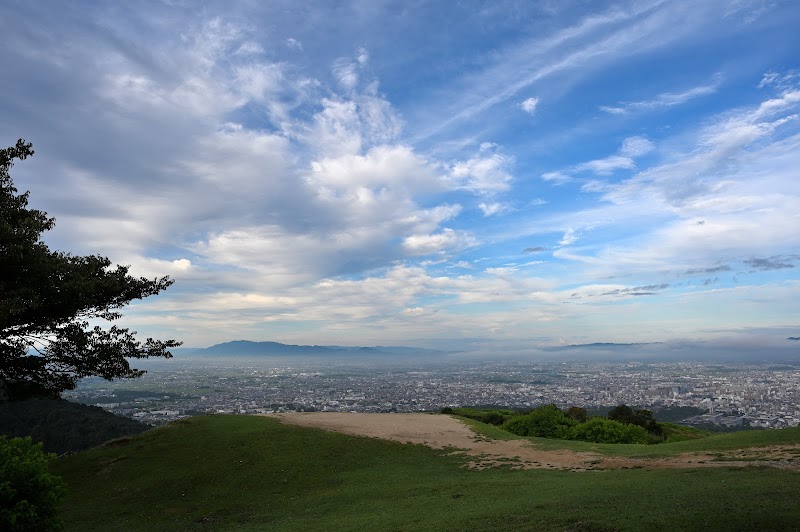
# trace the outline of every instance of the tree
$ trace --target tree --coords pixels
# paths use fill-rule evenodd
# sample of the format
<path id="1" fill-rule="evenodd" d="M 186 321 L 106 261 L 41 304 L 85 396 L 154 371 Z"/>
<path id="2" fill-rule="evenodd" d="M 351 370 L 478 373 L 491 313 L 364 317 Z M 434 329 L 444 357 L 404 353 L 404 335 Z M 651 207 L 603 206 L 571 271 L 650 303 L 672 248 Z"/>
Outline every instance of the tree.
<path id="1" fill-rule="evenodd" d="M 571 406 L 565 413 L 566 416 L 580 423 L 585 423 L 588 419 L 588 413 L 586 409 L 575 406 Z"/>
<path id="2" fill-rule="evenodd" d="M 607 417 L 608 419 L 620 422 L 620 423 L 635 424 L 637 420 L 633 411 L 628 405 L 620 404 L 608 412 Z"/>
<path id="3" fill-rule="evenodd" d="M 42 453 L 42 443 L 34 444 L 30 437 L 9 439 L 3 434 L 0 438 L 0 529 L 11 531 L 51 531 L 61 529 L 61 521 L 57 515 L 58 506 L 66 493 L 65 484 L 60 478 L 49 473 L 47 461 L 56 455 Z"/>
<path id="4" fill-rule="evenodd" d="M 114 321 L 121 317 L 120 309 L 132 301 L 157 294 L 173 283 L 167 276 L 151 280 L 129 276 L 127 266 L 112 266 L 108 258 L 96 255 L 80 256 L 50 250 L 40 236 L 54 227 L 55 220 L 42 211 L 28 208 L 28 193 L 18 194 L 9 173 L 15 159 L 24 160 L 33 154 L 32 145 L 20 139 L 15 146 L 0 150 L 0 400 L 36 396 L 58 397 L 62 391 L 74 388 L 81 377 L 98 376 L 108 379 L 140 377 L 144 371 L 130 367 L 129 358 L 172 357 L 169 349 L 181 344 L 174 340 L 161 341 L 149 338 L 143 343 L 136 339 L 136 332 L 114 325 L 106 329 L 96 326 L 90 327 L 90 321 Z"/>

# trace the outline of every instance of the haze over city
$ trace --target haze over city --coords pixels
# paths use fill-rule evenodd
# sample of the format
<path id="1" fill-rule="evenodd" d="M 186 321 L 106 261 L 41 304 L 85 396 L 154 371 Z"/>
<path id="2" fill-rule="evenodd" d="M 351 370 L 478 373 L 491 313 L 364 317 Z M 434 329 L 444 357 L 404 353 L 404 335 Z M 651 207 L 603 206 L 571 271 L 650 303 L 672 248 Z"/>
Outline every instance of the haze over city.
<path id="1" fill-rule="evenodd" d="M 145 336 L 180 339 L 193 348 L 238 339 L 296 344 L 404 345 L 437 349 L 522 352 L 593 343 L 641 343 L 671 354 L 797 354 L 800 247 L 800 32 L 800 9 L 793 1 L 611 2 L 279 2 L 10 2 L 0 4 L 0 88 L 4 147 L 21 137 L 33 143 L 36 156 L 13 167 L 16 187 L 31 191 L 30 205 L 56 217 L 56 228 L 44 236 L 51 249 L 106 256 L 142 277 L 171 276 L 176 283 L 162 294 L 129 307 L 122 322 Z"/>

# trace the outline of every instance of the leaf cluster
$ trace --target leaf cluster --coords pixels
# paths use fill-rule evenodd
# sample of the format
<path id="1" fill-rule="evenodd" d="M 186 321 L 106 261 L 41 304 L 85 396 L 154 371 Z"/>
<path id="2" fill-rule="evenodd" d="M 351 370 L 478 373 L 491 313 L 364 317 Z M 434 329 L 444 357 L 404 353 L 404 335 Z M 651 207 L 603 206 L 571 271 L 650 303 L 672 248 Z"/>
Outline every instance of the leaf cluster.
<path id="1" fill-rule="evenodd" d="M 42 211 L 28 208 L 28 191 L 19 195 L 9 173 L 15 159 L 24 160 L 33 155 L 32 144 L 19 140 L 15 146 L 0 150 L 0 399 L 42 395 L 57 396 L 64 390 L 73 389 L 80 378 L 93 375 L 108 379 L 138 377 L 145 372 L 131 367 L 127 358 L 170 357 L 169 349 L 181 344 L 173 340 L 162 341 L 150 338 L 143 342 L 137 341 L 135 331 L 115 326 L 105 329 L 99 326 L 90 327 L 90 321 L 114 321 L 121 317 L 120 309 L 131 302 L 157 294 L 173 283 L 168 277 L 149 279 L 130 276 L 128 266 L 113 266 L 109 259 L 98 255 L 78 256 L 49 249 L 40 236 L 54 227 L 55 220 Z"/>
<path id="2" fill-rule="evenodd" d="M 55 456 L 43 453 L 41 443 L 34 444 L 30 438 L 7 438 L 4 434 L 0 438 L 0 529 L 10 531 L 40 531 L 44 532 L 62 529 L 62 524 L 57 514 L 58 506 L 66 494 L 65 483 L 58 477 L 48 472 L 48 460 Z"/>

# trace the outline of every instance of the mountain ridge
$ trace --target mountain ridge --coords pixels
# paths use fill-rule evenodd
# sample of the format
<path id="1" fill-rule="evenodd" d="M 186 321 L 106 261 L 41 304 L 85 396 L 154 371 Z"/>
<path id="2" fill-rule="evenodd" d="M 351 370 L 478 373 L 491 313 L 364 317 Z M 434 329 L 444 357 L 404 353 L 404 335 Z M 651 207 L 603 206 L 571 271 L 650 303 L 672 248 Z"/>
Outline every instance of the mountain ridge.
<path id="1" fill-rule="evenodd" d="M 323 356 L 364 355 L 423 356 L 442 355 L 447 353 L 446 351 L 402 346 L 350 346 L 324 345 L 305 345 L 287 344 L 271 341 L 232 340 L 213 345 L 205 348 L 181 348 L 173 350 L 174 354 L 202 356 L 279 356 L 302 355 Z"/>

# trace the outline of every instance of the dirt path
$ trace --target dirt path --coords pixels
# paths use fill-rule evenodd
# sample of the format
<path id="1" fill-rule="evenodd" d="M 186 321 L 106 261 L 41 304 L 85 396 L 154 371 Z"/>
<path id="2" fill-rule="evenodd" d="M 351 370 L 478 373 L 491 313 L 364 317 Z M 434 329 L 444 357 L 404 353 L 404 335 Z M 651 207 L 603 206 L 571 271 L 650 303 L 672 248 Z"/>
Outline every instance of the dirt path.
<path id="1" fill-rule="evenodd" d="M 373 437 L 415 444 L 424 444 L 437 449 L 454 448 L 454 452 L 463 453 L 473 458 L 468 465 L 476 470 L 504 464 L 516 469 L 531 469 L 536 468 L 581 471 L 629 468 L 673 468 L 766 465 L 800 470 L 800 464 L 786 459 L 800 455 L 800 446 L 781 446 L 777 448 L 744 449 L 724 454 L 689 454 L 660 459 L 642 459 L 606 456 L 594 453 L 575 452 L 564 450 L 545 450 L 526 440 L 488 440 L 472 431 L 467 425 L 450 416 L 419 413 L 403 414 L 387 414 L 315 412 L 311 413 L 291 413 L 271 415 L 286 423 L 335 431 L 354 435 Z"/>

